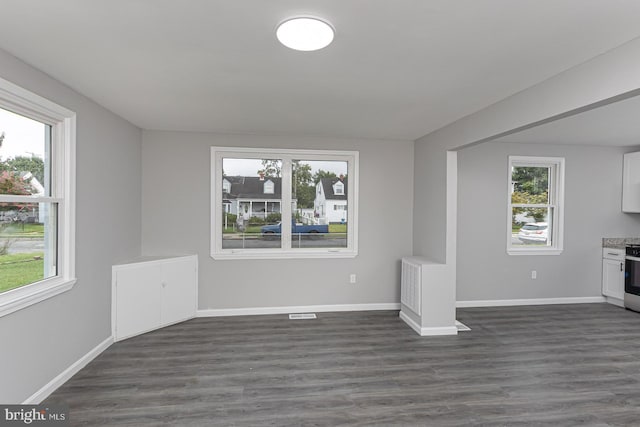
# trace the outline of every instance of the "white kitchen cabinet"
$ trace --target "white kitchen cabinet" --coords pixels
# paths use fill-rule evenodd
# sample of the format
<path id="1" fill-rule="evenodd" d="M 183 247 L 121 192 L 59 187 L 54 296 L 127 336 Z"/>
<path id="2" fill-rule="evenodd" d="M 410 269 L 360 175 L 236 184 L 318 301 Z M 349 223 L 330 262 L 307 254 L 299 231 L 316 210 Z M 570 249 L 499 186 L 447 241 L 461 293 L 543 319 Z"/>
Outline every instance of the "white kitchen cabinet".
<path id="1" fill-rule="evenodd" d="M 603 248 L 602 273 L 602 294 L 607 297 L 607 301 L 616 305 L 623 306 L 624 292 L 624 283 L 625 249 L 619 249 Z"/>
<path id="2" fill-rule="evenodd" d="M 113 265 L 112 270 L 112 326 L 114 339 L 117 341 L 195 317 L 197 306 L 197 255 L 176 257 L 146 257 L 125 264 Z"/>
<path id="3" fill-rule="evenodd" d="M 629 213 L 640 213 L 640 152 L 624 153 L 623 172 L 622 210 L 622 211 Z"/>

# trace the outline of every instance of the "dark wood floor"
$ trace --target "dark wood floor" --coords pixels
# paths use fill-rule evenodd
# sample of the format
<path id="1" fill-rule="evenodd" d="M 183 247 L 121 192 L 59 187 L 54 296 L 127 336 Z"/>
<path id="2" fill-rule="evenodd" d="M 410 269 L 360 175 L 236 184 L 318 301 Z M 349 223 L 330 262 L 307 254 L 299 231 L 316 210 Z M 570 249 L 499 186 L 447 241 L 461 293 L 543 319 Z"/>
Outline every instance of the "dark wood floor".
<path id="1" fill-rule="evenodd" d="M 458 319 L 473 329 L 454 337 L 419 337 L 398 318 L 398 312 L 318 313 L 318 319 L 290 321 L 285 315 L 197 319 L 114 344 L 45 401 L 70 405 L 71 425 L 161 426 L 359 425 L 435 425 L 640 425 L 640 315 L 606 304 L 458 309 Z"/>

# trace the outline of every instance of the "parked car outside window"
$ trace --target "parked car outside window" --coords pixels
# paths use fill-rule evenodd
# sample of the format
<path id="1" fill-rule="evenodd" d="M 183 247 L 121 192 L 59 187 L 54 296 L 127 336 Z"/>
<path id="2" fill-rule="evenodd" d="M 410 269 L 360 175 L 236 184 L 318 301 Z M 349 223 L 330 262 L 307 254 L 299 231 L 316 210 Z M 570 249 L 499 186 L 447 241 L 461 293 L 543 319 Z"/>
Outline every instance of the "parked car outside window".
<path id="1" fill-rule="evenodd" d="M 539 243 L 546 244 L 548 239 L 548 224 L 545 222 L 538 222 L 534 223 L 528 223 L 522 226 L 518 234 L 518 239 L 526 244 L 532 244 Z"/>

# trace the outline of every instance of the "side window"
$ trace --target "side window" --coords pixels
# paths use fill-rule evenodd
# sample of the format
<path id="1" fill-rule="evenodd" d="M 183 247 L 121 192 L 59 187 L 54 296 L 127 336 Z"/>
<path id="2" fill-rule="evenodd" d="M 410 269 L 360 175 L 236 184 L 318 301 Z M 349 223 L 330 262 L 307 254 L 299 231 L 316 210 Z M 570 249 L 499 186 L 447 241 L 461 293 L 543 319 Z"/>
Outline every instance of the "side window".
<path id="1" fill-rule="evenodd" d="M 75 114 L 40 97 L 0 79 L 0 143 L 0 315 L 6 314 L 35 303 L 71 288 L 75 282 L 74 216 L 75 212 L 74 190 L 75 184 Z"/>
<path id="2" fill-rule="evenodd" d="M 0 291 L 6 291 L 47 279 L 57 275 L 57 231 L 56 220 L 59 202 L 51 198 L 51 126 L 4 109 L 0 109 L 0 142 L 0 200 L 4 200 L 0 205 Z"/>
<path id="3" fill-rule="evenodd" d="M 560 158 L 532 157 L 522 157 L 510 156 L 509 161 L 509 181 L 507 249 L 508 253 L 513 255 L 546 254 L 559 254 L 563 248 L 563 205 L 564 183 L 564 159 Z"/>

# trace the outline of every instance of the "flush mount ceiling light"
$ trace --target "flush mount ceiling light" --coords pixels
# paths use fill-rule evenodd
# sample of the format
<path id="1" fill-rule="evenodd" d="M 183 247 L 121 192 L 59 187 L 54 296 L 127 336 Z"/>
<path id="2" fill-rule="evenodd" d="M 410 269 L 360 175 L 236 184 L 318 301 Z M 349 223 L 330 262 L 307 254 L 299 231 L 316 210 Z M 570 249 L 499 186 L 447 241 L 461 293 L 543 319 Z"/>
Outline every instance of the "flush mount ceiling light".
<path id="1" fill-rule="evenodd" d="M 312 17 L 297 17 L 295 18 L 287 19 L 278 26 L 276 33 L 278 40 L 285 46 L 295 50 L 304 51 L 312 51 L 321 49 L 329 45 L 332 41 L 334 37 L 334 29 L 330 24 L 320 19 Z"/>

